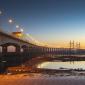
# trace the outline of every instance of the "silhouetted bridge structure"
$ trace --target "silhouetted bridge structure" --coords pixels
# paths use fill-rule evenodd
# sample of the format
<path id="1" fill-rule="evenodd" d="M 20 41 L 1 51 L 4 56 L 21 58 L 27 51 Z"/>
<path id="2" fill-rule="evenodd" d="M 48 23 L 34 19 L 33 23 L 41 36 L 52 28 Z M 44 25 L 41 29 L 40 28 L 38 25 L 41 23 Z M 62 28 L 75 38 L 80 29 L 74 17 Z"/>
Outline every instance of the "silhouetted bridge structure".
<path id="1" fill-rule="evenodd" d="M 22 38 L 18 38 L 13 35 L 6 33 L 2 31 L 0 31 L 0 68 L 4 68 L 2 67 L 7 66 L 5 67 L 10 66 L 17 65 L 21 64 L 21 63 L 26 61 L 32 58 L 33 57 L 35 57 L 39 55 L 48 54 L 53 54 L 60 55 L 65 57 L 66 56 L 70 56 L 74 55 L 72 56 L 77 55 L 75 56 L 80 55 L 85 55 L 85 49 L 80 49 L 64 48 L 53 48 L 44 46 L 40 46 L 29 42 L 29 41 L 21 39 Z"/>

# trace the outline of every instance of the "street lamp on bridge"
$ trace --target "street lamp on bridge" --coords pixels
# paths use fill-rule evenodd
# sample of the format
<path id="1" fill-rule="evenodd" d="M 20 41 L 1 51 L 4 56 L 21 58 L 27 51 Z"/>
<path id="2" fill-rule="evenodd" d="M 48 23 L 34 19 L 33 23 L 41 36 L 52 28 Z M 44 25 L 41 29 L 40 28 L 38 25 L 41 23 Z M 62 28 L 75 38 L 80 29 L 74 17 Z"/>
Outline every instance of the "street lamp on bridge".
<path id="1" fill-rule="evenodd" d="M 0 31 L 1 29 L 2 22 L 1 17 L 3 14 L 1 10 L 0 11 Z"/>
<path id="2" fill-rule="evenodd" d="M 12 21 L 14 20 L 10 19 L 7 21 L 11 24 L 14 22 Z"/>
<path id="3" fill-rule="evenodd" d="M 2 15 L 2 11 L 0 9 L 0 15 Z"/>

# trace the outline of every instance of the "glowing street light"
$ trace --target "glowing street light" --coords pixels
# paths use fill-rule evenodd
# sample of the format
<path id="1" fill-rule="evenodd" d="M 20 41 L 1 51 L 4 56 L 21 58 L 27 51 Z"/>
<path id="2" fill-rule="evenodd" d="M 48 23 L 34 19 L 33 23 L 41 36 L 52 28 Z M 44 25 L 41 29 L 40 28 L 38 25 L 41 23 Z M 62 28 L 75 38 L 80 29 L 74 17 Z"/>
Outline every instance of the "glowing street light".
<path id="1" fill-rule="evenodd" d="M 16 25 L 16 28 L 19 30 L 17 31 L 23 32 L 24 30 L 18 25 Z"/>
<path id="2" fill-rule="evenodd" d="M 16 25 L 16 30 L 19 31 L 20 26 L 18 25 Z"/>
<path id="3" fill-rule="evenodd" d="M 0 9 L 0 15 L 2 15 L 2 11 Z"/>
<path id="4" fill-rule="evenodd" d="M 9 28 L 11 33 L 13 28 L 14 23 L 13 19 L 9 19 L 8 22 L 10 26 Z"/>
<path id="5" fill-rule="evenodd" d="M 2 24 L 2 20 L 1 15 L 2 17 L 2 11 L 0 9 L 0 29 L 1 31 Z"/>
<path id="6" fill-rule="evenodd" d="M 8 21 L 10 24 L 14 22 L 12 21 L 14 20 L 10 19 Z"/>
<path id="7" fill-rule="evenodd" d="M 25 30 L 21 29 L 19 30 L 22 32 Z"/>
<path id="8" fill-rule="evenodd" d="M 19 28 L 19 25 L 16 25 L 16 28 Z"/>

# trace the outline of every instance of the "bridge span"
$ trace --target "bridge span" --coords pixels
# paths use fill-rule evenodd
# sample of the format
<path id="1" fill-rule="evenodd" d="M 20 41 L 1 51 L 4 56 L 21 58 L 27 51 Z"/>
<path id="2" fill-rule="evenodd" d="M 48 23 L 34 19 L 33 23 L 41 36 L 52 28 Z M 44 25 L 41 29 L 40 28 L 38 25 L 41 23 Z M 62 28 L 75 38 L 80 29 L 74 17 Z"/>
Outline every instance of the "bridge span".
<path id="1" fill-rule="evenodd" d="M 8 53 L 13 51 L 11 49 L 9 52 L 9 48 L 11 48 L 11 46 L 15 48 L 16 49 L 12 52 L 21 53 L 23 52 L 24 54 L 25 52 L 28 53 L 52 53 L 57 54 L 60 55 L 58 54 L 62 55 L 66 55 L 73 54 L 71 55 L 76 54 L 74 55 L 78 54 L 83 55 L 85 54 L 85 49 L 81 49 L 69 48 L 55 48 L 44 46 L 37 45 L 32 43 L 27 40 L 17 37 L 11 34 L 5 33 L 7 32 L 0 31 L 0 53 L 5 53 L 3 54 Z"/>
<path id="2" fill-rule="evenodd" d="M 64 56 L 69 56 L 70 54 L 70 56 L 74 55 L 72 56 L 76 55 L 74 56 L 79 55 L 85 55 L 85 49 L 81 49 L 67 48 L 54 48 L 43 46 L 38 45 L 31 43 L 28 41 L 15 36 L 11 34 L 6 33 L 2 31 L 0 31 L 0 67 L 1 69 L 5 69 L 5 65 L 6 67 L 11 66 L 12 66 L 21 64 L 26 61 L 34 57 L 41 55 L 50 54 L 54 54 L 60 56 L 58 55 L 62 56 L 66 57 Z"/>

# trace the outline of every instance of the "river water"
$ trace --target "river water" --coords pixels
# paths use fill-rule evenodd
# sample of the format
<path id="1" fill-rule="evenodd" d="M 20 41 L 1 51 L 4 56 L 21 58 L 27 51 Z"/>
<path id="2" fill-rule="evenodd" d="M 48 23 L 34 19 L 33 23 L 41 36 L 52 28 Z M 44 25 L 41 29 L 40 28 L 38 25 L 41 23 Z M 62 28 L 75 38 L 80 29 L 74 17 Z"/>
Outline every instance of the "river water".
<path id="1" fill-rule="evenodd" d="M 53 69 L 58 69 L 62 68 L 73 69 L 81 69 L 85 70 L 85 61 L 70 61 L 72 62 L 69 61 L 65 62 L 59 61 L 55 62 L 57 61 L 53 62 L 55 61 L 51 62 L 44 62 L 38 65 L 38 68 L 42 68 Z"/>
<path id="2" fill-rule="evenodd" d="M 57 75 L 53 75 L 52 73 L 52 75 L 40 73 L 41 74 L 37 73 L 25 73 L 27 74 L 22 74 L 8 75 L 0 75 L 0 85 L 85 85 L 85 75 L 81 76 L 82 75 L 70 75 L 68 76 L 67 74 L 63 74 L 63 77 L 61 74 L 57 73 L 55 74 Z M 66 69 L 84 69 L 85 71 L 85 61 L 68 61 L 64 62 L 57 60 L 53 60 L 55 61 L 43 62 L 37 65 L 39 66 L 36 67 L 40 68 L 55 69 L 65 68 Z"/>

